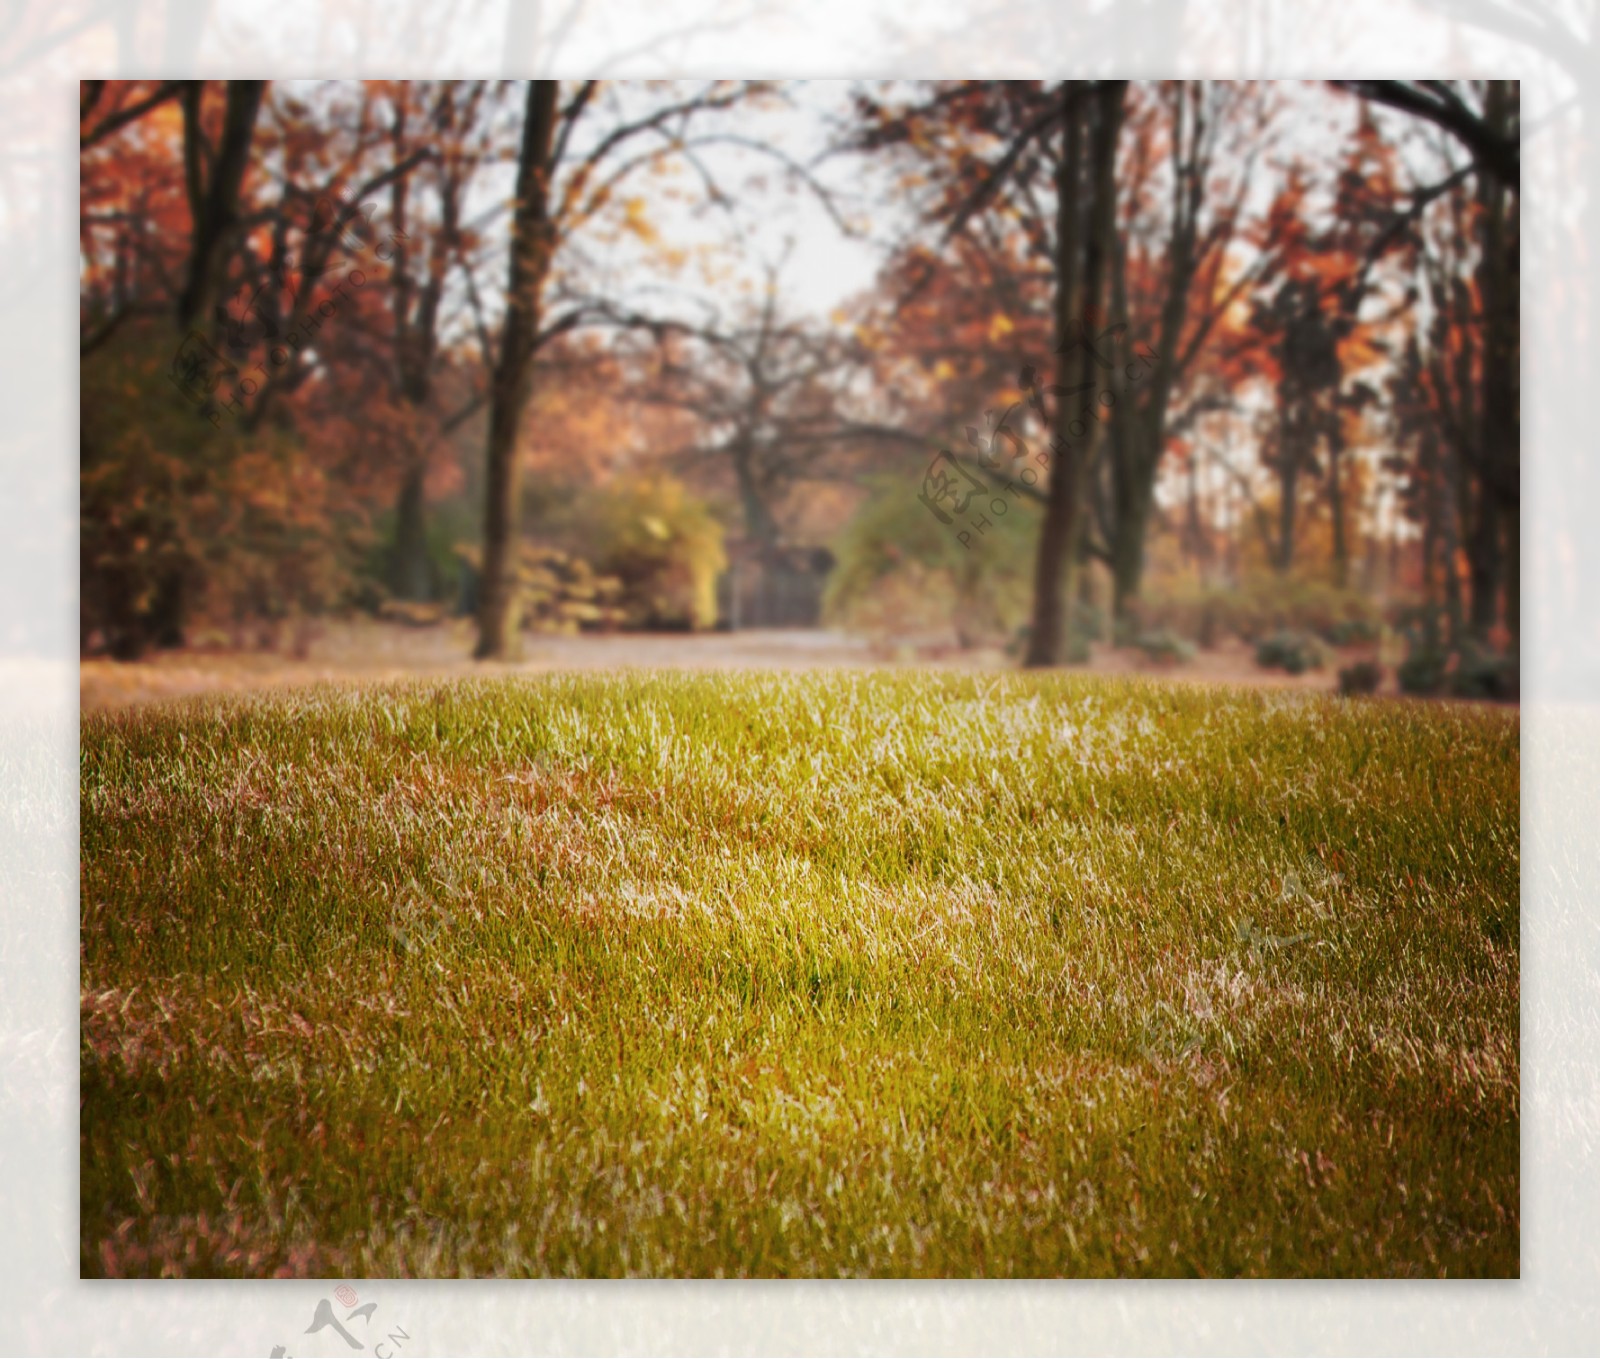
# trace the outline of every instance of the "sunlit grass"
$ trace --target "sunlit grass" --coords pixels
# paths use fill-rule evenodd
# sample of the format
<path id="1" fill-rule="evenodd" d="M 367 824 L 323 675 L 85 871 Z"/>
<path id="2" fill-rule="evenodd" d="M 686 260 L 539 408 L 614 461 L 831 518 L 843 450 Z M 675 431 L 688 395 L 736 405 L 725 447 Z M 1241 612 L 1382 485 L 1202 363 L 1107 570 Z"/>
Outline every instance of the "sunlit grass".
<path id="1" fill-rule="evenodd" d="M 82 1268 L 85 1274 L 1506 1275 L 1519 1272 L 1518 718 L 1509 712 L 1078 678 L 863 673 L 577 676 L 262 697 L 85 719 L 82 737 Z"/>

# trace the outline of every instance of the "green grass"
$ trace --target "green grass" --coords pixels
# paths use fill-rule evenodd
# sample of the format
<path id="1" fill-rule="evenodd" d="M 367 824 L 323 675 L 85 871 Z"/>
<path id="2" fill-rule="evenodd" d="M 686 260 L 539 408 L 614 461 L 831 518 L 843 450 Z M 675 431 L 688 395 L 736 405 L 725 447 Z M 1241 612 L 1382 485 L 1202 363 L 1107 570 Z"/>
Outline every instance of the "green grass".
<path id="1" fill-rule="evenodd" d="M 857 674 L 637 674 L 317 691 L 84 719 L 82 734 L 81 1268 L 85 1275 L 1517 1275 L 1519 1268 L 1519 723 L 1515 712 L 1052 676 Z M 447 922 L 428 940 L 428 913 L 405 914 L 422 892 Z"/>

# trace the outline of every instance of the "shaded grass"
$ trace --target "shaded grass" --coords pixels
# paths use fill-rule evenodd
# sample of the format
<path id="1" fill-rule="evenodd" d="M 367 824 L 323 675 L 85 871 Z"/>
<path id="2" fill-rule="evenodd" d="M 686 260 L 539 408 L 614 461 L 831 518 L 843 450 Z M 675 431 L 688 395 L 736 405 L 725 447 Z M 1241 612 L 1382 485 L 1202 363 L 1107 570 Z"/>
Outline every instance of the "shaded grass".
<path id="1" fill-rule="evenodd" d="M 1518 717 L 1510 712 L 1058 676 L 642 674 L 311 691 L 85 719 L 82 734 L 81 1268 L 85 1274 L 1516 1275 L 1519 1265 Z"/>

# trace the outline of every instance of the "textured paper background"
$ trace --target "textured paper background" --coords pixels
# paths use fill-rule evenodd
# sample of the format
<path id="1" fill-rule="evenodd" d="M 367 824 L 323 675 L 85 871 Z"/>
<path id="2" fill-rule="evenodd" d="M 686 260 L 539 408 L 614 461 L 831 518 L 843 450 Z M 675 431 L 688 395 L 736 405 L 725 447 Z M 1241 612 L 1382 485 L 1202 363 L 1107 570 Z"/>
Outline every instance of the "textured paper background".
<path id="1" fill-rule="evenodd" d="M 1600 77 L 1593 3 L 1246 0 L 1000 0 L 870 0 L 482 3 L 245 4 L 184 0 L 43 0 L 0 8 L 0 556 L 6 587 L 0 621 L 0 876 L 6 895 L 0 945 L 0 1352 L 266 1355 L 279 1342 L 304 1356 L 330 1335 L 300 1336 L 316 1302 L 337 1283 L 90 1283 L 77 1280 L 76 280 L 77 80 L 104 76 L 904 76 L 1520 77 L 1524 82 L 1524 480 L 1523 1281 L 1497 1284 L 699 1283 L 356 1282 L 387 1325 L 410 1333 L 398 1354 L 819 1352 L 1592 1353 L 1600 1339 L 1600 679 L 1600 455 L 1590 415 L 1600 331 Z"/>

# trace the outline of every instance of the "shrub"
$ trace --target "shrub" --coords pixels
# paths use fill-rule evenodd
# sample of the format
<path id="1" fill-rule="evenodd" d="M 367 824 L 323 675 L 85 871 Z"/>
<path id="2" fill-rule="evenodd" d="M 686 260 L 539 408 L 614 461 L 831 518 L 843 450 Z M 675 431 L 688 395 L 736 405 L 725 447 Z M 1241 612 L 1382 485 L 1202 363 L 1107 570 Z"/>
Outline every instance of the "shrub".
<path id="1" fill-rule="evenodd" d="M 1440 693 L 1445 682 L 1449 657 L 1447 652 L 1441 648 L 1427 645 L 1418 645 L 1413 648 L 1397 669 L 1397 681 L 1402 692 L 1411 695 L 1425 696 Z"/>
<path id="2" fill-rule="evenodd" d="M 1072 603 L 1065 650 L 1065 662 L 1070 665 L 1086 664 L 1091 658 L 1092 646 L 1106 636 L 1107 618 L 1104 610 L 1094 601 L 1079 598 Z"/>
<path id="3" fill-rule="evenodd" d="M 914 487 L 899 478 L 881 480 L 835 541 L 836 565 L 823 596 L 824 617 L 831 623 L 885 640 L 943 631 L 964 645 L 1015 645 L 1029 614 L 1037 514 L 1021 500 L 1014 501 L 1006 518 L 964 547 L 955 534 L 959 525 L 941 525 L 919 501 Z"/>
<path id="4" fill-rule="evenodd" d="M 1469 641 L 1455 647 L 1430 638 L 1427 627 L 1408 628 L 1410 643 L 1408 655 L 1396 671 L 1400 686 L 1406 694 L 1429 696 L 1445 693 L 1462 698 L 1508 701 L 1517 699 L 1520 692 L 1520 665 L 1516 655 L 1503 655 L 1481 649 Z"/>
<path id="5" fill-rule="evenodd" d="M 1458 654 L 1450 677 L 1449 690 L 1456 697 L 1499 700 L 1515 699 L 1519 692 L 1519 663 L 1516 657 L 1483 652 L 1468 644 Z"/>
<path id="6" fill-rule="evenodd" d="M 269 420 L 253 430 L 230 416 L 214 427 L 170 383 L 167 370 L 177 336 L 159 323 L 136 318 L 83 362 L 80 375 L 80 643 L 130 660 L 154 647 L 181 646 L 190 627 L 210 632 L 247 622 L 270 633 L 301 628 L 304 618 L 349 600 L 366 526 L 349 488 L 318 461 L 318 453 Z"/>
<path id="7" fill-rule="evenodd" d="M 1325 635 L 1327 641 L 1336 646 L 1345 646 L 1376 643 L 1381 637 L 1381 624 L 1373 618 L 1345 618 L 1333 624 Z"/>
<path id="8" fill-rule="evenodd" d="M 1308 670 L 1320 668 L 1325 662 L 1325 653 L 1317 638 L 1309 633 L 1284 629 L 1271 634 L 1260 641 L 1256 649 L 1256 663 L 1264 668 L 1280 668 L 1293 675 L 1301 674 Z"/>
<path id="9" fill-rule="evenodd" d="M 1194 645 L 1170 629 L 1159 628 L 1140 633 L 1134 644 L 1149 660 L 1165 664 L 1175 664 L 1193 659 L 1195 652 Z"/>
<path id="10" fill-rule="evenodd" d="M 1141 599 L 1138 614 L 1144 628 L 1166 626 L 1209 647 L 1228 634 L 1252 644 L 1277 631 L 1308 632 L 1336 646 L 1377 641 L 1382 622 L 1381 608 L 1360 591 L 1342 589 L 1320 581 L 1266 574 L 1249 576 L 1236 587 L 1183 585 Z"/>
<path id="11" fill-rule="evenodd" d="M 1363 660 L 1340 669 L 1338 676 L 1339 692 L 1345 695 L 1362 695 L 1375 693 L 1382 681 L 1383 669 L 1377 661 Z"/>
<path id="12" fill-rule="evenodd" d="M 1449 620 L 1445 609 L 1437 604 L 1424 601 L 1397 604 L 1391 611 L 1391 621 L 1393 628 L 1415 648 L 1425 643 L 1437 648 L 1449 629 Z"/>

